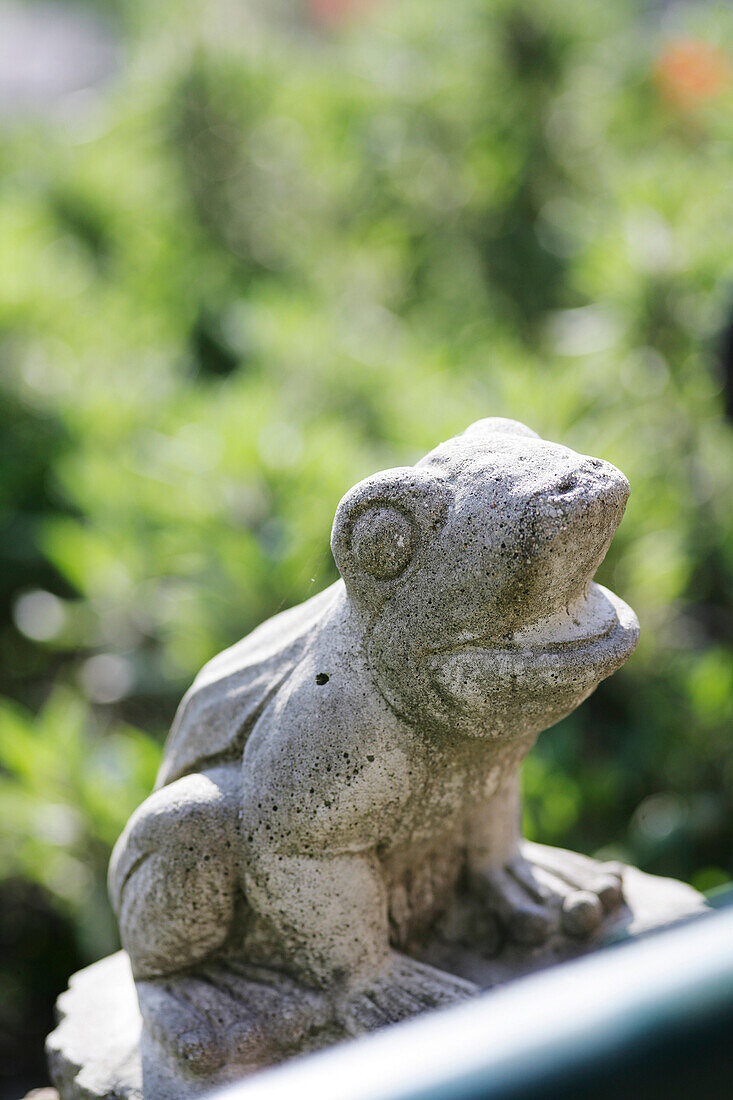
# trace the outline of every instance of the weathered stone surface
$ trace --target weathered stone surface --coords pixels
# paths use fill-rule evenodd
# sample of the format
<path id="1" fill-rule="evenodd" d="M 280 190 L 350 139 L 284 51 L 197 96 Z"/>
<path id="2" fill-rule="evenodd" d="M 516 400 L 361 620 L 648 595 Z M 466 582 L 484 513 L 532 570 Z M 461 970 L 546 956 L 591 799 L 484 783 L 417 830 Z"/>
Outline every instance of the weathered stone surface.
<path id="1" fill-rule="evenodd" d="M 521 841 L 518 768 L 540 732 L 572 711 L 633 652 L 639 630 L 636 617 L 623 601 L 591 580 L 623 515 L 629 484 L 614 466 L 541 439 L 514 421 L 484 420 L 438 447 L 415 466 L 379 472 L 349 490 L 336 510 L 331 545 L 342 580 L 311 600 L 270 620 L 203 668 L 178 710 L 154 792 L 133 815 L 115 849 L 110 870 L 111 894 L 137 986 L 143 1021 L 142 1051 L 156 1099 L 179 1077 L 209 1083 L 469 995 L 500 973 L 480 968 L 477 959 L 495 960 L 505 976 L 576 952 L 628 917 L 620 868 Z"/>
<path id="2" fill-rule="evenodd" d="M 53 1075 L 59 1084 L 61 1100 L 188 1100 L 206 1092 L 213 1084 L 235 1079 L 252 1069 L 240 1063 L 226 1065 L 206 1076 L 188 1074 L 148 1035 L 141 1049 L 138 1043 L 142 1025 L 135 986 L 126 954 L 122 951 L 78 973 L 59 1003 L 62 1020 L 47 1042 Z M 485 990 L 520 975 L 593 950 L 623 935 L 635 937 L 702 912 L 705 907 L 703 898 L 690 887 L 676 881 L 650 876 L 630 867 L 624 869 L 625 902 L 599 932 L 586 939 L 574 941 L 558 936 L 548 943 L 530 949 L 509 944 L 491 959 L 469 946 L 449 942 L 436 935 L 423 954 L 437 967 L 450 967 Z M 232 969 L 227 979 L 233 1006 L 238 1001 L 249 1008 L 263 986 L 245 981 Z M 301 1018 L 315 1006 L 307 999 L 295 1007 Z"/>
<path id="3" fill-rule="evenodd" d="M 51 1076 L 63 1100 L 72 1097 L 84 1100 L 100 1097 L 142 1097 L 142 1076 L 140 1058 L 141 1019 L 128 958 L 124 952 L 119 952 L 74 975 L 69 988 L 57 1001 L 60 1024 L 48 1038 L 46 1047 Z"/>

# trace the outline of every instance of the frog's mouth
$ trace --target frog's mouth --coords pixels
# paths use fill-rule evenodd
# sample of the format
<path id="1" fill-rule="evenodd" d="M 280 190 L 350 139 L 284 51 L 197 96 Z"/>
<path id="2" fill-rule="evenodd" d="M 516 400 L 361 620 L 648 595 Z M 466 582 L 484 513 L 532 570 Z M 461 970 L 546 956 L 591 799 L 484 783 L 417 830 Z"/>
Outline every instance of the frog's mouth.
<path id="1" fill-rule="evenodd" d="M 466 631 L 453 638 L 451 645 L 433 651 L 427 660 L 430 683 L 445 713 L 451 713 L 453 725 L 475 736 L 499 736 L 517 731 L 536 732 L 569 713 L 605 678 L 627 661 L 638 639 L 638 623 L 632 610 L 609 590 L 591 582 L 582 595 L 558 612 L 502 637 L 482 631 Z M 489 725 L 479 720 L 480 716 L 490 716 Z"/>
<path id="2" fill-rule="evenodd" d="M 494 632 L 485 630 L 466 630 L 453 637 L 450 643 L 433 652 L 449 653 L 468 649 L 522 654 L 568 653 L 592 648 L 610 636 L 619 624 L 619 617 L 625 618 L 629 608 L 612 593 L 601 585 L 591 582 L 579 596 L 557 612 L 528 625 L 508 635 L 498 635 Z"/>

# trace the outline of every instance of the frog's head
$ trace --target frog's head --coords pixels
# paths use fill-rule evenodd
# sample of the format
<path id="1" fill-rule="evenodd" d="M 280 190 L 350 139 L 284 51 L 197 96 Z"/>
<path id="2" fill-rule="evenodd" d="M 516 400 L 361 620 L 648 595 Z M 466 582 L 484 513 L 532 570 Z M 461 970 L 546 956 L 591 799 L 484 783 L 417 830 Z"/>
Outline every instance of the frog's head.
<path id="1" fill-rule="evenodd" d="M 413 723 L 479 738 L 533 735 L 568 714 L 630 656 L 638 638 L 638 624 L 632 609 L 592 580 L 622 517 L 630 490 L 626 477 L 609 463 L 544 440 L 521 423 L 490 418 L 473 424 L 465 433 L 440 445 L 415 466 L 384 471 L 356 485 L 341 501 L 333 524 L 332 549 L 350 598 L 363 622 L 368 663 L 381 692 L 396 713 Z"/>

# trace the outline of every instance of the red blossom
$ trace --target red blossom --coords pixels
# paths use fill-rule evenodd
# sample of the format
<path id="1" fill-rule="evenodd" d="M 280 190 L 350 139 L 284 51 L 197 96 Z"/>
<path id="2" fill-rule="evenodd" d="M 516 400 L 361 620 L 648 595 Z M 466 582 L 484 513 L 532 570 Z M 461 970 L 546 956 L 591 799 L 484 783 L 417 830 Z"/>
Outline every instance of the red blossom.
<path id="1" fill-rule="evenodd" d="M 308 0 L 308 7 L 312 18 L 319 23 L 329 25 L 339 25 L 358 15 L 367 8 L 374 5 L 379 0 Z"/>
<path id="2" fill-rule="evenodd" d="M 663 100 L 676 109 L 686 111 L 690 110 L 722 93 L 730 85 L 730 68 L 728 60 L 721 50 L 706 42 L 695 39 L 679 39 L 669 44 L 657 60 L 654 72 L 656 83 Z"/>

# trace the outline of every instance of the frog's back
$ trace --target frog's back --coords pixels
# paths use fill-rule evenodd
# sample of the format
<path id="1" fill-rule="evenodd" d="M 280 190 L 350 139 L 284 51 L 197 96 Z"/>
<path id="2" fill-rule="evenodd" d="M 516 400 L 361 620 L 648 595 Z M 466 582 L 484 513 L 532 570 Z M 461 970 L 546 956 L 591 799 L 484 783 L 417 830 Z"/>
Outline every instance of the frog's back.
<path id="1" fill-rule="evenodd" d="M 268 702 L 297 666 L 310 636 L 338 595 L 343 585 L 340 581 L 310 599 L 269 619 L 240 641 L 215 657 L 202 668 L 180 704 L 167 740 L 156 784 L 159 788 L 183 776 L 239 757 L 250 732 Z"/>

